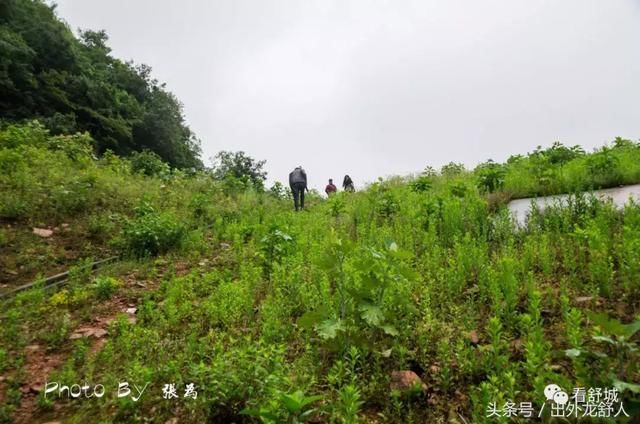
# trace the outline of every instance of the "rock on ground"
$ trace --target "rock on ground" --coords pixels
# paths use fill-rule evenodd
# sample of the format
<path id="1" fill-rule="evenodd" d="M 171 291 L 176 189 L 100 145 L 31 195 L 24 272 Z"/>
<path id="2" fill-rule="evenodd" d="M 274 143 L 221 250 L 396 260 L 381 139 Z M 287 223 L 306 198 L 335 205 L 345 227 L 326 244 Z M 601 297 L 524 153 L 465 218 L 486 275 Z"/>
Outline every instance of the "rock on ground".
<path id="1" fill-rule="evenodd" d="M 391 375 L 391 384 L 390 386 L 391 390 L 404 391 L 410 390 L 417 386 L 421 388 L 422 391 L 426 391 L 427 387 L 416 373 L 407 369 L 402 371 L 393 371 Z"/>

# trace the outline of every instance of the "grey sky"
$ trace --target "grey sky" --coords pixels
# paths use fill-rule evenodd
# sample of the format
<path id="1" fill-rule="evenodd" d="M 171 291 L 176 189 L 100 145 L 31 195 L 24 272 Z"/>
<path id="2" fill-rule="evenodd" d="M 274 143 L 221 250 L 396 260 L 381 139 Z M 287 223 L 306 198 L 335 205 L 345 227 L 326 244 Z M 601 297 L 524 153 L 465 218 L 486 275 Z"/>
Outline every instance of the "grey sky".
<path id="1" fill-rule="evenodd" d="M 202 141 L 204 160 L 221 150 L 243 150 L 255 158 L 266 159 L 270 181 L 279 180 L 285 183 L 290 170 L 301 163 L 308 172 L 311 187 L 322 188 L 330 176 L 339 181 L 348 172 L 359 186 L 380 176 L 418 172 L 427 165 L 438 167 L 452 160 L 470 166 L 490 158 L 500 160 L 558 140 L 590 149 L 618 136 L 640 139 L 640 2 L 633 0 L 468 0 L 412 1 L 184 0 L 58 0 L 58 13 L 73 28 L 106 29 L 115 56 L 150 65 L 156 78 L 165 82 L 184 104 L 187 121 Z"/>

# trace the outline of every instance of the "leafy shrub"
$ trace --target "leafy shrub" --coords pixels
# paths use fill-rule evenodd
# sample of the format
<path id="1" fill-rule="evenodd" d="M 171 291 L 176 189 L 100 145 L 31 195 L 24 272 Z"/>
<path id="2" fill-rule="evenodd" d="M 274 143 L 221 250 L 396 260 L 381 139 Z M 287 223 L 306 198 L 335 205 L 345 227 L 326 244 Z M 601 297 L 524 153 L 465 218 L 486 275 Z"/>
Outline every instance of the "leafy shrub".
<path id="1" fill-rule="evenodd" d="M 101 300 L 107 300 L 111 298 L 116 291 L 120 284 L 115 278 L 102 276 L 97 278 L 96 278 L 93 284 L 94 290 L 97 298 Z"/>
<path id="2" fill-rule="evenodd" d="M 613 149 L 632 149 L 640 147 L 640 143 L 634 143 L 633 141 L 619 137 L 616 137 L 613 142 Z"/>
<path id="3" fill-rule="evenodd" d="M 428 191 L 432 187 L 433 183 L 433 179 L 430 177 L 425 175 L 421 175 L 410 184 L 412 191 L 417 192 L 423 192 Z"/>
<path id="4" fill-rule="evenodd" d="M 148 150 L 143 150 L 145 151 L 133 153 L 130 158 L 132 173 L 138 173 L 149 176 L 160 176 L 169 174 L 170 168 L 168 164 L 162 161 L 162 159 L 155 153 Z"/>
<path id="5" fill-rule="evenodd" d="M 480 165 L 474 170 L 478 178 L 478 186 L 482 191 L 489 192 L 493 192 L 503 187 L 506 172 L 505 167 L 490 160 Z"/>
<path id="6" fill-rule="evenodd" d="M 93 141 L 89 133 L 85 132 L 86 133 L 71 135 L 60 135 L 49 138 L 47 142 L 47 148 L 64 152 L 67 157 L 75 161 L 85 158 L 89 158 L 93 152 Z"/>
<path id="7" fill-rule="evenodd" d="M 288 196 L 287 190 L 285 188 L 279 181 L 275 181 L 269 190 L 270 194 L 277 199 L 286 199 Z"/>
<path id="8" fill-rule="evenodd" d="M 71 331 L 72 326 L 71 317 L 69 313 L 65 312 L 62 317 L 51 322 L 52 328 L 44 328 L 44 337 L 47 342 L 50 349 L 56 349 L 60 347 L 68 338 Z"/>
<path id="9" fill-rule="evenodd" d="M 0 172 L 2 172 L 2 175 L 9 175 L 18 173 L 18 171 L 25 171 L 27 167 L 26 161 L 21 151 L 10 149 L 0 149 Z"/>
<path id="10" fill-rule="evenodd" d="M 580 347 L 565 350 L 565 355 L 575 360 L 581 360 L 585 356 L 591 365 L 591 385 L 596 386 L 613 386 L 620 391 L 624 404 L 635 409 L 640 406 L 640 385 L 632 381 L 638 376 L 640 360 L 638 345 L 633 339 L 634 335 L 640 330 L 640 318 L 628 324 L 624 324 L 618 320 L 610 317 L 605 313 L 597 313 L 589 312 L 588 316 L 594 325 L 592 340 L 597 344 L 592 348 Z"/>
<path id="11" fill-rule="evenodd" d="M 556 164 L 561 165 L 567 163 L 576 158 L 585 154 L 584 150 L 579 146 L 568 147 L 557 141 L 552 144 L 552 146 L 543 150 L 540 146 L 529 156 L 534 156 L 539 155 L 544 156 L 548 159 L 549 163 L 556 165 Z"/>
<path id="12" fill-rule="evenodd" d="M 148 203 L 137 210 L 139 216 L 135 219 L 127 222 L 124 227 L 122 235 L 124 252 L 138 258 L 142 257 L 153 256 L 164 253 L 179 246 L 185 234 L 185 229 L 183 225 L 179 223 L 175 216 L 169 213 L 157 213 Z"/>
<path id="13" fill-rule="evenodd" d="M 399 251 L 396 242 L 388 241 L 385 251 L 380 251 L 370 248 L 354 251 L 351 243 L 335 238 L 330 241 L 320 265 L 336 280 L 337 313 L 333 313 L 326 305 L 314 311 L 307 312 L 298 320 L 298 325 L 307 329 L 314 329 L 320 339 L 324 341 L 328 347 L 338 350 L 348 348 L 350 343 L 359 343 L 368 346 L 389 336 L 395 338 L 399 333 L 394 323 L 401 315 L 399 306 L 394 315 L 387 312 L 384 304 L 385 294 L 394 283 L 405 282 L 414 276 L 401 261 L 406 252 Z M 344 262 L 347 256 L 355 256 L 350 275 L 344 273 Z"/>
<path id="14" fill-rule="evenodd" d="M 51 136 L 49 132 L 41 123 L 36 120 L 22 125 L 18 124 L 9 125 L 7 128 L 0 132 L 0 148 L 15 149 L 20 147 L 29 146 L 51 150 L 64 152 L 67 157 L 73 160 L 77 160 L 90 157 L 93 151 L 93 141 L 89 133 L 78 133 L 71 135 L 63 135 Z"/>
<path id="15" fill-rule="evenodd" d="M 454 196 L 459 198 L 463 198 L 468 194 L 469 190 L 469 188 L 467 184 L 461 181 L 457 182 L 450 185 L 450 193 Z"/>
<path id="16" fill-rule="evenodd" d="M 331 196 L 328 200 L 329 210 L 329 214 L 334 217 L 339 217 L 341 213 L 345 212 L 346 206 L 344 192 L 340 192 L 342 193 L 337 193 Z"/>
<path id="17" fill-rule="evenodd" d="M 605 147 L 599 152 L 595 153 L 587 158 L 586 165 L 593 183 L 594 188 L 597 188 L 619 184 L 621 181 L 621 174 L 619 168 L 619 158 L 613 154 L 611 149 Z"/>
<path id="18" fill-rule="evenodd" d="M 190 204 L 190 208 L 193 212 L 193 216 L 198 219 L 208 218 L 210 214 L 209 208 L 210 204 L 210 200 L 206 195 L 202 194 L 196 194 L 192 199 Z"/>
<path id="19" fill-rule="evenodd" d="M 453 177 L 462 174 L 465 170 L 464 164 L 451 162 L 441 167 L 441 175 L 447 177 Z"/>
<path id="20" fill-rule="evenodd" d="M 295 241 L 291 236 L 274 225 L 270 228 L 268 233 L 260 240 L 260 251 L 263 262 L 263 266 L 266 274 L 269 275 L 273 267 L 273 263 L 280 263 L 282 259 L 291 253 L 295 245 Z"/>
<path id="21" fill-rule="evenodd" d="M 216 179 L 225 181 L 228 183 L 234 182 L 234 185 L 238 183 L 245 187 L 252 187 L 259 191 L 263 190 L 267 172 L 263 170 L 266 161 L 262 160 L 256 160 L 241 151 L 234 152 L 228 151 L 221 151 L 215 156 L 212 170 L 213 174 Z"/>
<path id="22" fill-rule="evenodd" d="M 293 393 L 280 393 L 275 402 L 271 402 L 259 408 L 242 410 L 242 414 L 259 417 L 265 422 L 270 423 L 287 423 L 296 424 L 308 421 L 317 410 L 309 406 L 323 398 L 320 396 L 305 396 L 303 391 L 298 390 Z"/>
<path id="23" fill-rule="evenodd" d="M 30 211 L 28 203 L 24 199 L 17 197 L 12 197 L 0 205 L 0 217 L 12 220 L 24 219 L 28 216 Z"/>
<path id="24" fill-rule="evenodd" d="M 88 177 L 82 178 L 75 178 L 71 180 L 65 185 L 61 185 L 54 188 L 50 194 L 50 199 L 53 208 L 58 216 L 66 216 L 73 215 L 88 209 L 91 205 L 90 200 L 95 183 L 95 179 Z"/>
<path id="25" fill-rule="evenodd" d="M 108 150 L 104 152 L 99 161 L 99 165 L 110 170 L 118 175 L 128 175 L 131 171 L 131 160 L 116 155 L 112 150 Z"/>
<path id="26" fill-rule="evenodd" d="M 223 192 L 228 195 L 238 195 L 247 191 L 253 188 L 251 180 L 248 176 L 237 176 L 230 174 L 223 176 L 220 180 Z M 262 186 L 258 186 L 258 190 L 262 190 Z"/>
<path id="27" fill-rule="evenodd" d="M 49 303 L 52 307 L 56 308 L 62 306 L 67 306 L 69 303 L 69 292 L 66 290 L 60 290 L 52 295 L 49 299 Z"/>
<path id="28" fill-rule="evenodd" d="M 36 119 L 23 125 L 17 124 L 12 124 L 0 132 L 0 149 L 14 149 L 20 146 L 44 146 L 49 135 L 48 130 L 40 123 Z"/>
<path id="29" fill-rule="evenodd" d="M 105 238 L 112 233 L 115 228 L 115 222 L 117 219 L 117 217 L 113 215 L 101 214 L 95 214 L 90 217 L 87 227 L 87 232 L 90 237 L 97 239 L 101 239 Z"/>
<path id="30" fill-rule="evenodd" d="M 399 209 L 399 203 L 396 197 L 396 192 L 389 187 L 381 178 L 379 181 L 373 184 L 370 188 L 371 195 L 373 200 L 375 213 L 381 218 L 388 219 L 392 217 Z"/>
<path id="31" fill-rule="evenodd" d="M 361 394 L 357 387 L 353 384 L 348 384 L 340 389 L 338 402 L 336 406 L 335 417 L 341 422 L 345 424 L 356 424 L 359 422 L 358 417 L 358 413 L 364 403 L 362 400 Z"/>

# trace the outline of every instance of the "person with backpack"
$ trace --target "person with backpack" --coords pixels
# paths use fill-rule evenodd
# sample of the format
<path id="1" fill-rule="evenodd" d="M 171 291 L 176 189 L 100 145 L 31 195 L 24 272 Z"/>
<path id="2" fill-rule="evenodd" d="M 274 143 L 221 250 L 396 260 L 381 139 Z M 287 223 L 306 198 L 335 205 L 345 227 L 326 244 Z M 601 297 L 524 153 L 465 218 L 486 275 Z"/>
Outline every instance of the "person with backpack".
<path id="1" fill-rule="evenodd" d="M 304 209 L 304 196 L 305 190 L 308 191 L 307 184 L 307 177 L 306 173 L 302 167 L 298 165 L 289 175 L 289 185 L 293 195 L 294 203 L 295 210 Z"/>
<path id="2" fill-rule="evenodd" d="M 345 175 L 343 182 L 343 187 L 344 191 L 353 192 L 355 191 L 354 183 L 353 182 L 349 175 Z"/>
<path id="3" fill-rule="evenodd" d="M 333 180 L 331 179 L 329 179 L 329 183 L 326 187 L 325 189 L 325 193 L 329 196 L 337 192 L 337 187 L 333 184 Z"/>

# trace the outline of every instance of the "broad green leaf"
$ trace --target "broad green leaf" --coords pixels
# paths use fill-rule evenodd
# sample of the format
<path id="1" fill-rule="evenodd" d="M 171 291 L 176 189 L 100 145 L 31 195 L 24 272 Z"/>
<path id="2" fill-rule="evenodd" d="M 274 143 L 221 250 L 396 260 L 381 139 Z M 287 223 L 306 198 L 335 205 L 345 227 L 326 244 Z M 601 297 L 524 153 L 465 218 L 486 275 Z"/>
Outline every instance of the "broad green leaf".
<path id="1" fill-rule="evenodd" d="M 407 250 L 406 250 L 401 249 L 394 252 L 392 252 L 394 258 L 399 260 L 401 261 L 405 261 L 409 260 L 413 258 L 413 253 Z"/>
<path id="2" fill-rule="evenodd" d="M 344 331 L 344 326 L 340 320 L 334 320 L 330 319 L 324 321 L 316 326 L 316 330 L 321 338 L 327 340 L 332 339 L 336 337 L 339 331 Z"/>
<path id="3" fill-rule="evenodd" d="M 279 230 L 276 230 L 275 233 L 277 235 L 281 238 L 286 241 L 290 241 L 293 240 L 291 236 Z"/>
<path id="4" fill-rule="evenodd" d="M 636 332 L 640 331 L 640 320 L 637 320 L 632 323 L 625 325 L 625 338 L 630 339 Z"/>
<path id="5" fill-rule="evenodd" d="M 399 274 L 406 279 L 410 281 L 414 281 L 419 279 L 420 278 L 420 274 L 414 270 L 407 266 L 404 266 L 399 269 Z"/>
<path id="6" fill-rule="evenodd" d="M 302 403 L 303 407 L 320 400 L 324 398 L 323 397 L 319 395 L 314 395 L 316 396 L 312 396 L 304 397 L 304 400 L 303 398 Z"/>
<path id="7" fill-rule="evenodd" d="M 281 400 L 289 412 L 295 413 L 299 412 L 302 408 L 304 406 L 302 402 L 304 398 L 304 393 L 298 390 L 292 394 L 285 394 L 281 395 Z"/>
<path id="8" fill-rule="evenodd" d="M 282 394 L 281 399 L 288 411 L 294 413 L 298 413 L 306 406 L 323 398 L 320 396 L 312 396 L 306 397 L 301 390 L 297 390 L 297 391 L 291 394 Z"/>
<path id="9" fill-rule="evenodd" d="M 368 293 L 373 291 L 380 287 L 380 282 L 377 275 L 372 272 L 368 272 L 362 276 L 361 283 L 361 292 Z"/>
<path id="10" fill-rule="evenodd" d="M 397 336 L 399 333 L 395 327 L 391 325 L 384 325 L 381 327 L 385 333 L 391 336 Z"/>
<path id="11" fill-rule="evenodd" d="M 565 355 L 569 357 L 574 358 L 580 356 L 581 352 L 579 349 L 569 349 L 565 350 Z"/>
<path id="12" fill-rule="evenodd" d="M 612 344 L 613 344 L 617 343 L 612 339 L 610 337 L 602 336 L 592 336 L 592 339 L 596 341 L 605 342 Z"/>
<path id="13" fill-rule="evenodd" d="M 307 329 L 311 329 L 317 324 L 326 319 L 328 315 L 328 310 L 326 307 L 322 307 L 314 311 L 309 311 L 305 313 L 299 318 L 297 322 L 300 327 Z"/>
<path id="14" fill-rule="evenodd" d="M 606 313 L 597 313 L 589 312 L 587 315 L 592 322 L 598 326 L 606 333 L 611 335 L 620 336 L 625 336 L 628 331 L 623 324 L 619 321 L 615 319 L 610 318 Z"/>
<path id="15" fill-rule="evenodd" d="M 361 313 L 361 317 L 370 325 L 375 326 L 379 326 L 384 320 L 384 314 L 380 307 L 373 304 L 366 303 L 359 306 L 359 310 Z"/>
<path id="16" fill-rule="evenodd" d="M 632 392 L 637 394 L 640 393 L 640 384 L 629 383 L 621 381 L 617 379 L 613 381 L 613 386 L 621 392 L 628 390 Z"/>
<path id="17" fill-rule="evenodd" d="M 384 259 L 384 255 L 381 253 L 373 249 L 370 249 L 371 256 L 376 259 Z"/>
<path id="18" fill-rule="evenodd" d="M 326 253 L 324 254 L 323 254 L 317 259 L 316 264 L 322 269 L 328 271 L 334 270 L 335 267 L 336 269 L 336 263 L 338 262 L 338 258 L 330 253 Z"/>
<path id="19" fill-rule="evenodd" d="M 299 415 L 299 418 L 303 421 L 307 421 L 305 420 L 317 411 L 315 410 L 317 409 L 313 408 L 306 411 Z"/>

